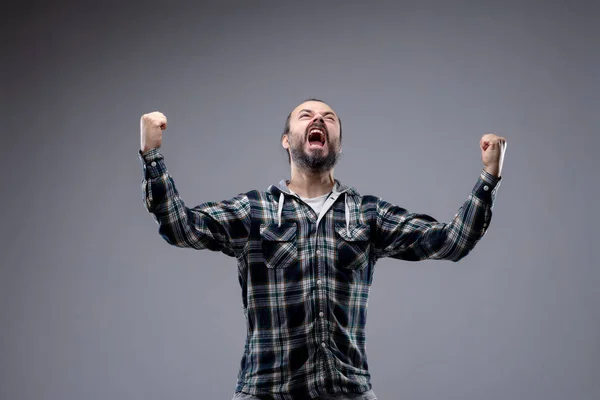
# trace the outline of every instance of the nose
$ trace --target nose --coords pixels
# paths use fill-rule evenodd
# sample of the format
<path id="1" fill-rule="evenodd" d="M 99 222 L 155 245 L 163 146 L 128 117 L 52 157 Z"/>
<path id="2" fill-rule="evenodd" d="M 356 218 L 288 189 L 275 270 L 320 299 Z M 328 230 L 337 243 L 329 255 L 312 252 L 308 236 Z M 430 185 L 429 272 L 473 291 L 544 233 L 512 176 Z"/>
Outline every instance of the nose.
<path id="1" fill-rule="evenodd" d="M 324 124 L 324 118 L 321 114 L 317 113 L 316 113 L 313 119 L 313 123 L 317 122 L 323 124 Z"/>

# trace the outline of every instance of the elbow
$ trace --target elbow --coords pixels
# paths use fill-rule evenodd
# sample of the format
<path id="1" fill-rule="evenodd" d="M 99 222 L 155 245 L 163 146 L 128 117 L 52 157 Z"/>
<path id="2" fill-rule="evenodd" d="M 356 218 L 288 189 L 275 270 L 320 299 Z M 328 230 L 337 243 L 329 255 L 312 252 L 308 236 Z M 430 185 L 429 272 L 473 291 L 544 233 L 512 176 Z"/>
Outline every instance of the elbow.
<path id="1" fill-rule="evenodd" d="M 461 251 L 457 252 L 450 258 L 449 258 L 452 262 L 456 263 L 463 259 L 464 258 L 471 252 L 471 248 L 463 248 L 465 249 L 461 249 Z"/>
<path id="2" fill-rule="evenodd" d="M 193 240 L 186 235 L 177 234 L 175 229 L 173 229 L 171 225 L 159 224 L 159 228 L 158 230 L 159 234 L 169 245 L 181 248 L 193 247 Z"/>
<path id="3" fill-rule="evenodd" d="M 460 255 L 456 257 L 451 258 L 450 261 L 454 262 L 452 263 L 457 263 L 463 259 L 466 255 L 465 253 L 464 255 Z"/>

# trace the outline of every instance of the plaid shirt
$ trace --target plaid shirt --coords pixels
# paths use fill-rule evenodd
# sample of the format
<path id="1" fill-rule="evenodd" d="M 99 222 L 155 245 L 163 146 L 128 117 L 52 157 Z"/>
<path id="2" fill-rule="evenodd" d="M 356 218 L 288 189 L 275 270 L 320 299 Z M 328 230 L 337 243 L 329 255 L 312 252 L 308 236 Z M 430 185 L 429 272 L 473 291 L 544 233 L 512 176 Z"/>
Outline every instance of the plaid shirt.
<path id="1" fill-rule="evenodd" d="M 290 192 L 284 180 L 264 191 L 253 190 L 220 202 L 207 202 L 191 208 L 181 200 L 158 147 L 138 156 L 143 166 L 142 192 L 144 205 L 158 224 L 158 233 L 173 246 L 219 251 L 236 259 L 247 331 L 244 352 L 239 369 L 236 390 L 255 395 L 270 395 L 277 399 L 308 399 L 327 394 L 364 392 L 372 388 L 367 360 L 365 327 L 370 289 L 377 260 L 386 257 L 409 261 L 432 259 L 458 261 L 468 254 L 489 228 L 495 195 L 501 179 L 482 170 L 471 192 L 450 223 L 442 223 L 425 214 L 411 213 L 376 196 L 359 194 L 354 188 L 343 185 L 338 180 L 320 215 L 298 197 Z"/>

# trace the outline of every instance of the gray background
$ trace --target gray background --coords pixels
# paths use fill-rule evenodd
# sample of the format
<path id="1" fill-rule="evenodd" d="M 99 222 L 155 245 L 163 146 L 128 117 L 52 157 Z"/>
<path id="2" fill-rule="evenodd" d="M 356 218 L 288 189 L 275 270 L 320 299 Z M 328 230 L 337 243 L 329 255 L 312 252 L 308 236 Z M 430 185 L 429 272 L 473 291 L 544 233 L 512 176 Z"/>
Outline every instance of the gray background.
<path id="1" fill-rule="evenodd" d="M 334 176 L 365 194 L 374 194 L 403 207 L 449 221 L 470 192 L 482 168 L 479 137 L 489 131 L 508 138 L 503 178 L 489 231 L 469 256 L 456 264 L 445 261 L 405 262 L 387 259 L 378 262 L 369 308 L 368 355 L 374 388 L 380 399 L 600 399 L 600 270 L 593 255 L 600 225 L 594 205 L 598 198 L 599 2 L 395 2 L 227 2 L 127 4 L 112 3 L 12 5 L 2 14 L 2 142 L 0 312 L 0 399 L 231 399 L 243 350 L 245 329 L 235 260 L 222 254 L 170 247 L 157 233 L 157 225 L 141 205 L 141 167 L 137 157 L 140 115 L 159 109 L 170 121 L 162 143 L 166 163 L 186 204 L 225 199 L 252 189 L 264 189 L 289 175 L 289 165 L 278 140 L 286 114 L 307 96 L 323 98 L 341 115 L 344 125 L 344 152 Z"/>

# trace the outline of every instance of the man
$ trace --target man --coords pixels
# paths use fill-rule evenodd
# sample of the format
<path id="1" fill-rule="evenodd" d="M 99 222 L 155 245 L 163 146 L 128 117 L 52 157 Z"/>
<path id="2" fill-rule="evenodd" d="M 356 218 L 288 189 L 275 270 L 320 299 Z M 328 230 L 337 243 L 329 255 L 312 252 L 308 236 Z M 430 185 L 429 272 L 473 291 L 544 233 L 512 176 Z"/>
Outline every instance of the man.
<path id="1" fill-rule="evenodd" d="M 142 185 L 145 208 L 155 217 L 161 237 L 174 246 L 219 251 L 237 259 L 247 336 L 235 391 L 234 399 L 374 399 L 366 355 L 366 309 L 376 261 L 384 256 L 409 261 L 432 259 L 459 261 L 471 251 L 489 227 L 495 195 L 499 186 L 506 140 L 494 134 L 483 135 L 480 142 L 484 166 L 472 191 L 451 222 L 442 223 L 425 214 L 412 213 L 372 195 L 365 195 L 333 178 L 333 169 L 341 152 L 342 130 L 340 117 L 321 100 L 312 99 L 302 103 L 289 114 L 281 140 L 282 146 L 288 151 L 292 178 L 271 186 L 265 191 L 254 190 L 220 202 L 209 202 L 190 208 L 180 198 L 160 152 L 163 131 L 167 126 L 166 116 L 156 111 L 141 117 L 141 148 L 139 154 L 144 174 Z"/>

